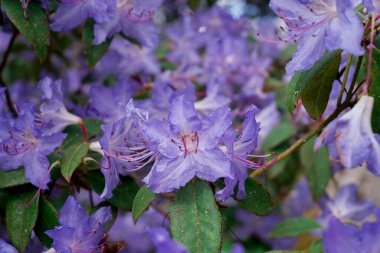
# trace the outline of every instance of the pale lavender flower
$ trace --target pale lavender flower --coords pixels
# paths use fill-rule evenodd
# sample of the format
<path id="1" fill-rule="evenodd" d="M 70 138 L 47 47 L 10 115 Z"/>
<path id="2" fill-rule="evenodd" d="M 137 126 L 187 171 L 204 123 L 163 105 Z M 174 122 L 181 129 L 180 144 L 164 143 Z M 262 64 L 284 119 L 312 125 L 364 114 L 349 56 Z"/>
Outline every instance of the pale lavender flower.
<path id="1" fill-rule="evenodd" d="M 313 66 L 316 61 L 321 58 L 326 51 L 330 51 L 338 49 L 342 49 L 356 55 L 361 55 L 365 52 L 361 46 L 363 31 L 362 24 L 354 11 L 354 7 L 351 0 L 312 0 L 305 2 L 294 0 L 285 1 L 281 0 L 271 0 L 270 6 L 273 11 L 284 20 L 287 26 L 288 37 L 282 40 L 289 42 L 296 42 L 298 46 L 297 50 L 292 59 L 286 67 L 287 74 L 292 74 L 299 70 L 305 70 Z"/>
<path id="2" fill-rule="evenodd" d="M 380 12 L 380 1 L 378 0 L 363 0 L 363 4 L 369 13 L 370 12 L 376 12 L 376 13 Z"/>
<path id="3" fill-rule="evenodd" d="M 149 229 L 148 230 L 148 235 L 150 239 L 154 245 L 156 249 L 156 253 L 188 253 L 188 250 L 183 246 L 179 243 L 173 240 L 170 236 L 167 230 L 163 227 L 154 227 Z"/>
<path id="4" fill-rule="evenodd" d="M 345 224 L 341 221 L 339 219 L 333 218 L 330 219 L 328 228 L 323 234 L 323 243 L 324 249 L 326 253 L 378 253 L 380 249 L 380 242 L 378 239 L 380 235 L 380 214 L 377 213 L 376 222 L 365 222 L 360 228 L 355 225 L 351 224 Z"/>
<path id="5" fill-rule="evenodd" d="M 380 175 L 380 137 L 378 134 L 374 134 L 371 125 L 371 118 L 374 101 L 374 98 L 370 96 L 362 96 L 357 104 L 348 112 L 328 125 L 317 140 L 315 147 L 318 148 L 323 143 L 327 145 L 329 149 L 330 156 L 332 160 L 341 164 L 346 168 L 354 168 L 361 165 L 365 162 L 369 171 L 370 171 L 376 175 Z"/>
<path id="6" fill-rule="evenodd" d="M 49 230 L 44 232 L 55 241 L 51 246 L 59 253 L 73 253 L 92 252 L 97 249 L 106 232 L 105 223 L 111 220 L 112 218 L 110 207 L 103 207 L 99 209 L 93 214 L 90 216 L 87 214 L 85 209 L 80 206 L 72 196 L 69 196 L 59 213 L 59 220 L 60 226 L 56 226 L 53 230 Z"/>
<path id="7" fill-rule="evenodd" d="M 44 129 L 44 134 L 48 134 L 60 132 L 69 125 L 76 124 L 83 124 L 82 119 L 79 117 L 67 111 L 67 110 L 63 102 L 62 84 L 61 80 L 54 81 L 50 78 L 46 77 L 39 82 L 39 87 L 43 94 L 43 102 L 40 106 L 40 112 L 38 115 L 39 120 L 42 122 Z"/>
<path id="8" fill-rule="evenodd" d="M 89 147 L 93 150 L 98 151 L 103 154 L 103 159 L 101 165 L 101 171 L 105 177 L 105 187 L 101 195 L 101 198 L 112 198 L 112 192 L 120 182 L 119 175 L 125 175 L 129 172 L 136 170 L 143 167 L 150 162 L 154 153 L 145 149 L 145 144 L 139 136 L 139 121 L 145 121 L 148 116 L 134 106 L 132 99 L 126 107 L 124 111 L 124 117 L 116 121 L 101 126 L 104 134 L 103 135 L 99 142 L 100 146 L 100 149 L 94 149 L 94 145 Z M 151 159 L 145 160 L 151 157 Z"/>
<path id="9" fill-rule="evenodd" d="M 100 119 L 107 123 L 114 122 L 124 117 L 124 109 L 138 89 L 139 87 L 137 83 L 131 80 L 124 80 L 119 82 L 115 85 L 111 87 L 99 86 L 91 86 L 89 94 L 90 98 L 88 112 L 89 116 L 95 117 Z"/>
<path id="10" fill-rule="evenodd" d="M 18 251 L 11 245 L 7 243 L 3 240 L 0 237 L 0 252 L 3 253 L 18 253 Z"/>
<path id="11" fill-rule="evenodd" d="M 13 121 L 1 121 L 0 142 L 1 140 L 0 159 L 1 169 L 6 170 L 12 170 L 24 165 L 25 171 L 25 177 L 34 185 L 43 189 L 47 189 L 47 183 L 51 180 L 48 171 L 50 164 L 47 158 L 55 149 L 61 145 L 66 135 L 61 133 L 57 133 L 45 136 L 41 129 L 35 126 L 35 115 L 31 104 L 22 104 L 19 109 L 19 115 L 17 119 Z"/>
<path id="12" fill-rule="evenodd" d="M 106 0 L 108 1 L 100 0 L 61 0 L 57 10 L 53 17 L 53 21 L 50 25 L 50 28 L 54 31 L 62 32 L 70 30 L 80 25 L 84 22 L 89 18 L 92 18 L 98 22 L 105 22 L 111 19 L 113 16 L 114 11 L 116 7 L 116 0 Z"/>
<path id="13" fill-rule="evenodd" d="M 357 195 L 357 185 L 348 185 L 341 188 L 336 194 L 334 199 L 329 198 L 326 194 L 319 202 L 320 206 L 323 212 L 318 218 L 318 220 L 321 224 L 323 226 L 327 227 L 331 217 L 334 217 L 338 219 L 343 222 L 360 221 L 364 219 L 372 214 L 374 214 L 376 210 L 376 206 L 373 202 L 365 200 L 360 200 Z"/>
<path id="14" fill-rule="evenodd" d="M 121 31 L 125 35 L 135 39 L 145 46 L 152 47 L 158 42 L 158 31 L 155 25 L 151 19 L 154 14 L 160 6 L 163 0 L 150 1 L 144 0 L 117 0 L 117 7 L 113 14 L 112 19 L 106 22 L 98 22 L 94 27 L 94 34 L 95 36 L 93 44 L 97 45 L 103 42 L 108 38 Z"/>
<path id="15" fill-rule="evenodd" d="M 247 168 L 255 169 L 264 165 L 261 163 L 255 163 L 249 160 L 249 158 L 257 146 L 257 140 L 260 129 L 260 125 L 255 118 L 258 110 L 256 107 L 252 106 L 250 111 L 247 112 L 245 119 L 241 128 L 241 132 L 238 138 L 235 138 L 236 132 L 233 130 L 227 133 L 224 138 L 226 145 L 223 151 L 229 154 L 232 160 L 232 169 L 234 178 L 225 178 L 224 180 L 226 187 L 220 191 L 216 193 L 216 197 L 222 200 L 227 199 L 233 192 L 236 185 L 238 185 L 238 192 L 236 196 L 239 199 L 244 199 L 246 195 L 245 190 L 245 181 L 248 175 L 247 172 Z"/>
<path id="16" fill-rule="evenodd" d="M 105 54 L 96 66 L 96 69 L 100 76 L 105 76 L 109 74 L 113 74 L 117 76 L 120 80 L 124 80 L 126 76 L 130 76 L 138 74 L 144 74 L 148 75 L 153 74 L 158 74 L 160 70 L 159 64 L 155 56 L 153 48 L 141 47 L 133 44 L 127 40 L 122 38 L 114 38 L 107 53 Z"/>
<path id="17" fill-rule="evenodd" d="M 149 148 L 157 152 L 158 156 L 150 172 L 143 180 L 147 184 L 149 188 L 155 192 L 170 192 L 183 186 L 195 176 L 202 179 L 214 182 L 217 178 L 226 177 L 233 179 L 233 176 L 228 159 L 217 146 L 222 136 L 232 123 L 228 109 L 221 108 L 209 114 L 204 120 L 200 120 L 192 102 L 185 100 L 185 97 L 182 95 L 177 97 L 172 101 L 168 120 L 164 121 L 152 120 L 143 125 L 143 130 L 147 137 L 149 144 Z"/>

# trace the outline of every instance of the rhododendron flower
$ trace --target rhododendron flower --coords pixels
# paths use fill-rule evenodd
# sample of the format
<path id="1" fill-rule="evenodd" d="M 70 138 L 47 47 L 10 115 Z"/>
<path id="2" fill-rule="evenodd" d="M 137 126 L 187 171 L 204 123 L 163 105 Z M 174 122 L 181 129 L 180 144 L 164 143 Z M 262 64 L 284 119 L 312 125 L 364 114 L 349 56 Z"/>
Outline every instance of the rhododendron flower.
<path id="1" fill-rule="evenodd" d="M 229 109 L 221 108 L 211 113 L 201 121 L 193 103 L 187 100 L 183 95 L 177 97 L 172 101 L 169 113 L 169 119 L 164 121 L 152 120 L 143 125 L 143 130 L 147 137 L 149 144 L 149 149 L 155 150 L 158 156 L 150 172 L 143 180 L 147 184 L 149 188 L 155 192 L 170 192 L 184 185 L 196 176 L 202 179 L 213 182 L 217 179 L 223 177 L 228 177 L 233 179 L 233 174 L 228 159 L 218 146 L 222 136 L 232 123 L 229 113 Z"/>
<path id="2" fill-rule="evenodd" d="M 271 9 L 280 17 L 284 20 L 287 26 L 286 32 L 288 37 L 281 40 L 288 42 L 296 42 L 298 47 L 292 59 L 286 67 L 287 74 L 292 74 L 299 70 L 305 70 L 313 66 L 315 62 L 323 56 L 325 52 L 340 49 L 345 50 L 352 54 L 359 55 L 363 54 L 364 50 L 361 46 L 361 42 L 363 34 L 363 28 L 361 23 L 354 11 L 354 7 L 351 0 L 311 0 L 307 1 L 293 0 L 283 1 L 285 0 L 271 0 L 270 5 Z"/>
<path id="3" fill-rule="evenodd" d="M 60 226 L 56 226 L 53 230 L 47 230 L 45 233 L 54 240 L 52 247 L 59 253 L 72 253 L 95 252 L 104 236 L 106 231 L 105 223 L 111 220 L 112 218 L 110 207 L 104 207 L 100 208 L 94 213 L 91 216 L 87 215 L 86 210 L 80 206 L 72 196 L 69 196 L 59 213 L 59 219 Z"/>
<path id="4" fill-rule="evenodd" d="M 7 243 L 3 240 L 0 237 L 0 252 L 3 253 L 18 253 L 18 251 L 11 245 Z"/>
<path id="5" fill-rule="evenodd" d="M 188 253 L 188 250 L 183 246 L 179 243 L 173 240 L 170 236 L 167 230 L 163 227 L 156 227 L 148 229 L 148 234 L 149 238 L 153 243 L 156 249 L 156 253 Z"/>
<path id="6" fill-rule="evenodd" d="M 76 124 L 83 124 L 82 119 L 74 114 L 68 112 L 63 102 L 62 84 L 61 80 L 53 81 L 51 78 L 47 77 L 40 81 L 39 86 L 43 94 L 43 102 L 40 107 L 40 112 L 38 115 L 39 120 L 42 122 L 44 128 L 44 133 L 48 134 L 60 132 L 69 125 Z"/>
<path id="7" fill-rule="evenodd" d="M 70 30 L 80 25 L 84 22 L 89 18 L 92 18 L 98 22 L 104 22 L 110 19 L 113 15 L 114 10 L 116 6 L 115 0 L 106 0 L 108 1 L 100 0 L 61 0 L 57 10 L 53 17 L 53 21 L 50 25 L 50 28 L 54 31 L 58 31 L 60 32 Z"/>
<path id="8" fill-rule="evenodd" d="M 376 205 L 371 201 L 361 200 L 358 198 L 357 187 L 356 185 L 348 185 L 341 188 L 336 194 L 335 198 L 331 200 L 328 196 L 324 196 L 319 202 L 322 210 L 322 215 L 318 219 L 320 223 L 324 226 L 328 226 L 329 221 L 332 216 L 338 219 L 343 222 L 360 221 L 371 215 L 375 213 L 376 209 Z"/>
<path id="9" fill-rule="evenodd" d="M 112 19 L 106 22 L 98 22 L 94 27 L 94 44 L 97 45 L 103 42 L 108 38 L 121 31 L 125 35 L 135 39 L 145 46 L 152 47 L 158 42 L 158 31 L 151 19 L 156 10 L 158 9 L 162 2 L 162 0 L 149 1 L 145 0 L 117 0 L 117 8 L 113 14 Z"/>
<path id="10" fill-rule="evenodd" d="M 380 214 L 378 213 L 375 221 L 368 221 L 363 224 L 360 228 L 353 224 L 346 224 L 339 220 L 335 218 L 331 218 L 329 223 L 328 228 L 323 234 L 323 243 L 324 249 L 326 253 L 378 253 L 380 248 L 380 242 L 378 239 L 380 235 Z"/>
<path id="11" fill-rule="evenodd" d="M 357 104 L 348 112 L 328 125 L 319 137 L 315 145 L 317 149 L 323 142 L 328 146 L 330 155 L 332 159 L 347 168 L 354 168 L 361 165 L 365 161 L 369 171 L 380 177 L 380 135 L 373 133 L 371 125 L 371 119 L 374 102 L 374 98 L 370 96 L 362 96 Z"/>
<path id="12" fill-rule="evenodd" d="M 1 169 L 6 170 L 18 169 L 20 166 L 24 166 L 25 170 L 25 177 L 34 185 L 43 189 L 47 189 L 47 183 L 51 180 L 48 171 L 50 164 L 47 158 L 55 149 L 61 145 L 67 134 L 57 133 L 49 135 L 45 135 L 42 129 L 36 127 L 35 122 L 35 115 L 31 104 L 22 104 L 19 109 L 19 115 L 17 119 L 13 121 L 7 120 L 0 120 L 0 142 L 1 140 L 0 159 Z"/>
<path id="13" fill-rule="evenodd" d="M 252 156 L 251 154 L 257 146 L 258 134 L 260 130 L 259 124 L 255 118 L 258 110 L 253 106 L 250 111 L 248 111 L 245 119 L 243 123 L 239 137 L 235 138 L 237 132 L 232 131 L 225 135 L 225 140 L 226 146 L 224 151 L 229 153 L 232 160 L 232 169 L 234 177 L 233 179 L 229 178 L 225 178 L 225 188 L 220 191 L 216 193 L 216 197 L 224 200 L 230 196 L 233 192 L 236 185 L 238 185 L 237 199 L 244 199 L 246 195 L 245 190 L 245 181 L 247 177 L 247 168 L 255 169 L 264 165 L 261 163 L 254 163 L 248 159 Z"/>

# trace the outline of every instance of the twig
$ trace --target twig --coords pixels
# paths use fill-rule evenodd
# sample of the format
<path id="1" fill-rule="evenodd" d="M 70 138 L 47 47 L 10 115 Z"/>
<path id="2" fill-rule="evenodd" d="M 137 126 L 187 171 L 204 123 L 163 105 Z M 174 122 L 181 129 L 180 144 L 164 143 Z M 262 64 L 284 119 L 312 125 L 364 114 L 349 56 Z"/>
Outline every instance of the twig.
<path id="1" fill-rule="evenodd" d="M 14 116 L 18 116 L 18 112 L 13 102 L 12 101 L 11 96 L 9 90 L 2 77 L 2 74 L 5 67 L 11 51 L 12 46 L 18 34 L 18 31 L 15 29 L 12 36 L 7 49 L 6 50 L 3 56 L 2 62 L 0 64 L 0 86 L 6 88 L 5 91 L 6 101 L 8 106 L 10 110 Z"/>
<path id="2" fill-rule="evenodd" d="M 352 54 L 349 54 L 348 56 L 347 63 L 345 68 L 343 82 L 341 83 L 341 87 L 339 95 L 337 102 L 337 106 L 339 106 L 341 104 L 343 96 L 344 90 L 345 92 L 345 87 L 347 82 L 348 76 L 350 69 L 352 61 Z"/>

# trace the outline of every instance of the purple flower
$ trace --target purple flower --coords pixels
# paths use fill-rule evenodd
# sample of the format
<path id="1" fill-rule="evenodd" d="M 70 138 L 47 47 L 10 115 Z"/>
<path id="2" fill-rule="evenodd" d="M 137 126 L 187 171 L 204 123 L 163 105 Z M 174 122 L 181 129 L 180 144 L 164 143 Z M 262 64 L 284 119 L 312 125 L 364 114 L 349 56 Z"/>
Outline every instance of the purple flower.
<path id="1" fill-rule="evenodd" d="M 328 146 L 330 155 L 333 161 L 338 162 L 346 168 L 354 168 L 361 165 L 365 161 L 369 171 L 380 177 L 380 136 L 373 133 L 371 125 L 371 118 L 374 101 L 374 98 L 370 96 L 362 96 L 358 103 L 348 112 L 328 125 L 317 140 L 315 147 L 318 148 L 323 143 Z"/>
<path id="2" fill-rule="evenodd" d="M 131 81 L 121 81 L 112 87 L 96 86 L 92 86 L 90 90 L 90 97 L 88 113 L 91 116 L 96 117 L 102 120 L 107 123 L 116 121 L 124 117 L 123 112 L 125 107 L 128 103 L 137 90 L 138 86 L 135 82 Z"/>
<path id="3" fill-rule="evenodd" d="M 370 12 L 376 12 L 376 13 L 380 11 L 380 1 L 376 0 L 363 0 L 363 4 L 369 13 Z"/>
<path id="4" fill-rule="evenodd" d="M 361 42 L 363 34 L 363 28 L 359 19 L 353 9 L 354 7 L 351 0 L 333 0 L 329 1 L 317 0 L 304 1 L 294 0 L 282 1 L 284 0 L 271 0 L 270 6 L 273 11 L 284 20 L 287 26 L 288 37 L 282 40 L 289 42 L 296 42 L 298 46 L 297 50 L 292 59 L 286 67 L 287 74 L 292 74 L 297 71 L 309 69 L 317 60 L 321 58 L 326 51 L 330 51 L 338 49 L 342 49 L 356 55 L 361 55 L 364 51 L 361 46 Z"/>
<path id="5" fill-rule="evenodd" d="M 147 119 L 147 116 L 133 105 L 133 101 L 131 100 L 126 107 L 124 113 L 124 117 L 115 122 L 112 122 L 101 126 L 104 134 L 99 142 L 100 148 L 93 144 L 89 148 L 103 154 L 103 159 L 101 165 L 101 170 L 105 178 L 105 188 L 100 198 L 112 198 L 112 192 L 120 182 L 119 175 L 125 175 L 129 172 L 140 169 L 150 162 L 154 153 L 145 149 L 145 145 L 142 140 L 142 137 L 139 137 L 138 121 L 143 121 Z"/>
<path id="6" fill-rule="evenodd" d="M 0 238 L 0 252 L 3 253 L 18 253 L 18 251 L 11 245 L 7 243 Z"/>
<path id="7" fill-rule="evenodd" d="M 97 45 L 103 42 L 108 38 L 119 32 L 123 32 L 124 35 L 134 38 L 142 44 L 149 47 L 153 47 L 158 41 L 158 31 L 154 23 L 150 20 L 163 1 L 161 0 L 154 1 L 140 0 L 118 0 L 116 9 L 112 16 L 111 20 L 104 22 L 95 24 L 94 31 L 95 38 L 93 43 Z"/>
<path id="8" fill-rule="evenodd" d="M 357 189 L 356 185 L 351 184 L 339 189 L 334 199 L 330 199 L 328 196 L 324 196 L 319 202 L 323 213 L 318 219 L 322 226 L 327 226 L 331 217 L 334 217 L 338 219 L 343 222 L 360 221 L 374 213 L 377 209 L 375 204 L 370 201 L 362 200 L 358 199 L 357 193 Z"/>
<path id="9" fill-rule="evenodd" d="M 173 99 L 170 110 L 168 120 L 160 121 L 156 120 L 148 121 L 143 127 L 149 143 L 149 149 L 156 151 L 158 156 L 150 172 L 143 180 L 147 184 L 149 188 L 155 192 L 170 192 L 183 186 L 195 176 L 202 179 L 213 182 L 217 179 L 223 177 L 228 177 L 233 179 L 233 176 L 228 159 L 217 145 L 220 141 L 222 136 L 231 124 L 230 113 L 229 109 L 221 108 L 211 113 L 204 119 L 200 120 L 192 102 L 184 99 L 186 98 L 182 95 Z"/>
<path id="10" fill-rule="evenodd" d="M 108 1 L 100 0 L 61 0 L 57 10 L 53 17 L 53 21 L 50 25 L 50 28 L 54 31 L 62 32 L 70 30 L 80 25 L 84 22 L 89 18 L 92 18 L 96 20 L 96 22 L 104 22 L 109 20 L 112 18 L 114 10 L 116 7 L 116 0 L 106 0 Z"/>
<path id="11" fill-rule="evenodd" d="M 323 245 L 326 253 L 378 253 L 380 248 L 380 242 L 378 239 L 380 235 L 380 215 L 378 212 L 376 222 L 366 222 L 362 225 L 360 230 L 357 226 L 350 224 L 346 224 L 342 223 L 339 219 L 333 218 L 330 219 L 328 228 L 323 234 Z"/>
<path id="12" fill-rule="evenodd" d="M 66 136 L 65 134 L 59 133 L 44 136 L 40 129 L 35 127 L 35 115 L 31 104 L 23 104 L 19 109 L 19 115 L 17 119 L 13 121 L 8 121 L 0 122 L 2 124 L 0 132 L 1 149 L 0 150 L 0 159 L 1 169 L 8 170 L 16 169 L 21 166 L 25 166 L 25 177 L 34 185 L 43 189 L 47 189 L 47 184 L 50 180 L 48 171 L 50 164 L 47 157 L 50 154 L 58 147 L 62 144 L 63 140 Z"/>
<path id="13" fill-rule="evenodd" d="M 136 224 L 133 221 L 131 212 L 125 213 L 119 212 L 119 213 L 112 227 L 109 232 L 109 236 L 110 240 L 115 241 L 125 241 L 127 247 L 121 252 L 126 253 L 144 253 L 153 251 L 153 247 L 152 242 L 148 237 L 147 230 L 152 227 L 162 226 L 165 221 L 165 217 L 160 213 L 151 208 L 142 214 L 142 216 L 138 220 Z"/>
<path id="14" fill-rule="evenodd" d="M 148 229 L 148 235 L 150 239 L 153 243 L 156 249 L 156 253 L 188 253 L 188 250 L 183 246 L 179 243 L 173 240 L 170 236 L 166 229 L 162 227 L 156 227 Z"/>
<path id="15" fill-rule="evenodd" d="M 42 121 L 44 129 L 44 134 L 48 134 L 60 132 L 69 125 L 76 124 L 83 124 L 82 119 L 74 114 L 68 112 L 63 102 L 62 84 L 61 80 L 55 81 L 48 77 L 46 77 L 40 81 L 39 86 L 43 94 L 43 102 L 40 107 L 40 112 L 38 118 Z"/>
<path id="16" fill-rule="evenodd" d="M 153 74 L 158 74 L 160 70 L 159 64 L 155 56 L 153 48 L 141 47 L 137 45 L 133 44 L 127 40 L 122 38 L 114 38 L 107 53 L 102 58 L 96 66 L 96 69 L 100 76 L 105 76 L 109 74 L 113 74 L 117 76 L 121 80 L 125 80 L 125 76 L 130 76 L 138 74 L 144 74 L 148 75 Z"/>
<path id="17" fill-rule="evenodd" d="M 51 246 L 59 253 L 74 253 L 91 252 L 98 248 L 100 242 L 104 236 L 105 232 L 105 223 L 112 219 L 110 207 L 103 207 L 99 209 L 93 214 L 91 216 L 87 215 L 86 210 L 81 207 L 72 196 L 69 196 L 59 213 L 59 220 L 60 226 L 56 226 L 53 230 L 49 230 L 44 232 L 55 241 Z"/>
<path id="18" fill-rule="evenodd" d="M 230 253 L 244 253 L 245 251 L 244 252 L 244 247 L 240 244 L 234 244 L 232 249 L 231 249 Z"/>
<path id="19" fill-rule="evenodd" d="M 220 199 L 225 200 L 232 194 L 236 185 L 238 184 L 238 192 L 236 196 L 239 199 L 244 199 L 246 195 L 245 190 L 245 181 L 247 177 L 247 167 L 252 169 L 259 168 L 263 164 L 250 161 L 249 160 L 250 155 L 257 146 L 257 140 L 260 129 L 259 124 L 256 120 L 255 117 L 258 110 L 256 107 L 252 106 L 250 111 L 247 112 L 246 116 L 241 129 L 241 133 L 239 137 L 235 139 L 236 133 L 235 131 L 231 131 L 225 135 L 225 140 L 226 146 L 224 151 L 229 153 L 232 160 L 232 170 L 234 178 L 225 178 L 225 188 L 215 194 Z"/>

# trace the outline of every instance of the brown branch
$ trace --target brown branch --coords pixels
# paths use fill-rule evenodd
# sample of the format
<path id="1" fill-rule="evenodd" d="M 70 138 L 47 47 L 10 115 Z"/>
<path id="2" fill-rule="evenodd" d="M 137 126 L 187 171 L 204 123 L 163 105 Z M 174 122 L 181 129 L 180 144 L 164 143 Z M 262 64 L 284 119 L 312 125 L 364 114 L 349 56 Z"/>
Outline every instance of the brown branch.
<path id="1" fill-rule="evenodd" d="M 5 91 L 6 101 L 8 106 L 10 110 L 14 116 L 18 116 L 18 112 L 11 98 L 11 96 L 9 90 L 2 77 L 2 74 L 7 63 L 11 50 L 13 44 L 18 34 L 18 31 L 15 29 L 12 36 L 7 49 L 6 50 L 3 56 L 3 58 L 0 64 L 0 86 L 6 88 Z"/>

